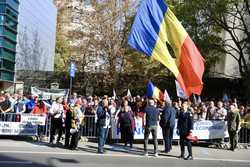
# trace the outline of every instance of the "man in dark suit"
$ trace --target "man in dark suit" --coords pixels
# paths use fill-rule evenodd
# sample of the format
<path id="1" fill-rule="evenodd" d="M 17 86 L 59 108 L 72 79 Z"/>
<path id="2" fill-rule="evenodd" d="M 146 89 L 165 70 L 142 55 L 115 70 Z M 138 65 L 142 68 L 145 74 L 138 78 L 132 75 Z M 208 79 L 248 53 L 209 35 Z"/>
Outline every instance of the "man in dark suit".
<path id="1" fill-rule="evenodd" d="M 111 126 L 111 115 L 110 111 L 108 107 L 108 99 L 105 97 L 104 99 L 103 97 L 102 104 L 98 107 L 97 112 L 97 118 L 98 136 L 98 153 L 104 154 L 104 146 L 106 142 L 107 136 L 108 138 L 109 129 Z"/>
<path id="2" fill-rule="evenodd" d="M 167 100 L 166 105 L 162 111 L 161 120 L 160 122 L 163 122 L 161 123 L 163 138 L 164 138 L 165 152 L 167 153 L 171 151 L 172 147 L 173 131 L 175 126 L 176 112 L 176 111 L 172 106 L 170 101 L 168 101 Z"/>
<path id="3" fill-rule="evenodd" d="M 177 134 L 179 134 L 180 138 L 180 143 L 181 153 L 180 158 L 183 158 L 186 160 L 193 160 L 192 151 L 192 146 L 191 141 L 187 139 L 187 136 L 192 132 L 193 126 L 193 120 L 192 115 L 190 111 L 188 111 L 188 104 L 189 103 L 185 102 L 182 104 L 182 108 L 178 118 L 177 129 Z M 185 143 L 187 146 L 189 155 L 185 158 L 184 157 L 185 151 Z"/>

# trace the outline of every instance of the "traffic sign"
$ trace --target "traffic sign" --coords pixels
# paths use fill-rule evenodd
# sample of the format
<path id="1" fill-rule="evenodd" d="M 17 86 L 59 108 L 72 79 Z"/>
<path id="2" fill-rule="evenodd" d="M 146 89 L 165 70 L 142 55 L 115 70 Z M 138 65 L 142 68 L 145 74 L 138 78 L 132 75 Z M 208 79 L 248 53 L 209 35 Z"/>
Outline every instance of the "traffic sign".
<path id="1" fill-rule="evenodd" d="M 71 62 L 70 69 L 70 77 L 74 78 L 75 76 L 75 64 Z"/>

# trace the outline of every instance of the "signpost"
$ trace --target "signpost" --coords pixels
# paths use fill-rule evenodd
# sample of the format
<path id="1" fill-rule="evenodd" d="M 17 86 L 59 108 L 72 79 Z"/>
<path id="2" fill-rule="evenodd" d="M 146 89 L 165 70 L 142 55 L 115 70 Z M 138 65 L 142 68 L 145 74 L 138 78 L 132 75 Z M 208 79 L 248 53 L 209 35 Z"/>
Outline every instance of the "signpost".
<path id="1" fill-rule="evenodd" d="M 72 83 L 73 79 L 75 76 L 75 64 L 72 62 L 71 61 L 70 68 L 70 90 L 69 97 L 71 95 L 72 91 Z"/>

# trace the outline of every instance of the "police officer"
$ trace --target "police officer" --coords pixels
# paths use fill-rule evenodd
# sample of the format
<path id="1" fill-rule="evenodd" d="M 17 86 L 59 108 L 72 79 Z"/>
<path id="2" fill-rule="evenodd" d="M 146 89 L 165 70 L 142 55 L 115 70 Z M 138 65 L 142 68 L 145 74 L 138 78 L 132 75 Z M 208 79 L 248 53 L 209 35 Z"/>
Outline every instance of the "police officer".
<path id="1" fill-rule="evenodd" d="M 187 102 L 183 102 L 178 119 L 177 128 L 177 133 L 180 137 L 180 143 L 181 153 L 180 158 L 187 160 L 193 160 L 192 151 L 192 146 L 191 141 L 187 139 L 187 136 L 192 132 L 193 126 L 193 120 L 191 112 L 188 109 L 188 104 Z M 184 157 L 185 151 L 185 145 L 187 145 L 189 155 L 186 157 Z"/>
<path id="2" fill-rule="evenodd" d="M 228 129 L 230 144 L 230 150 L 234 151 L 237 145 L 238 137 L 238 132 L 240 125 L 240 115 L 235 105 L 233 104 L 231 104 L 230 107 L 227 117 Z"/>

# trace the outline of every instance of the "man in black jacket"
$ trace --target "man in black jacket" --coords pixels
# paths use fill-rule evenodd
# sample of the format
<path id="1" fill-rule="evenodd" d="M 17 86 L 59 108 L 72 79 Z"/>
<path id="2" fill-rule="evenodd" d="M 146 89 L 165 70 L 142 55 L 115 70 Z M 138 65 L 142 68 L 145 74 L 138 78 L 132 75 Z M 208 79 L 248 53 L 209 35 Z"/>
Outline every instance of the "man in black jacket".
<path id="1" fill-rule="evenodd" d="M 192 146 L 191 141 L 188 140 L 187 137 L 192 131 L 193 127 L 193 122 L 192 115 L 190 111 L 188 111 L 188 104 L 189 103 L 185 102 L 182 104 L 182 108 L 178 118 L 177 129 L 177 134 L 181 135 L 180 136 L 180 141 L 181 153 L 180 158 L 183 158 L 186 160 L 193 160 L 192 151 Z M 185 158 L 184 157 L 185 151 L 185 143 L 187 146 L 189 155 Z"/>
<path id="2" fill-rule="evenodd" d="M 98 108 L 97 111 L 97 118 L 98 136 L 98 153 L 104 154 L 104 148 L 103 148 L 106 142 L 106 140 L 108 136 L 109 129 L 111 126 L 111 115 L 110 111 L 108 107 L 108 100 L 107 98 L 103 98 L 102 103 Z"/>
<path id="3" fill-rule="evenodd" d="M 161 119 L 160 124 L 162 129 L 163 139 L 164 137 L 165 152 L 168 153 L 172 148 L 173 131 L 175 126 L 176 112 L 176 111 L 172 106 L 170 101 L 168 101 L 167 100 L 166 105 L 162 111 Z"/>

